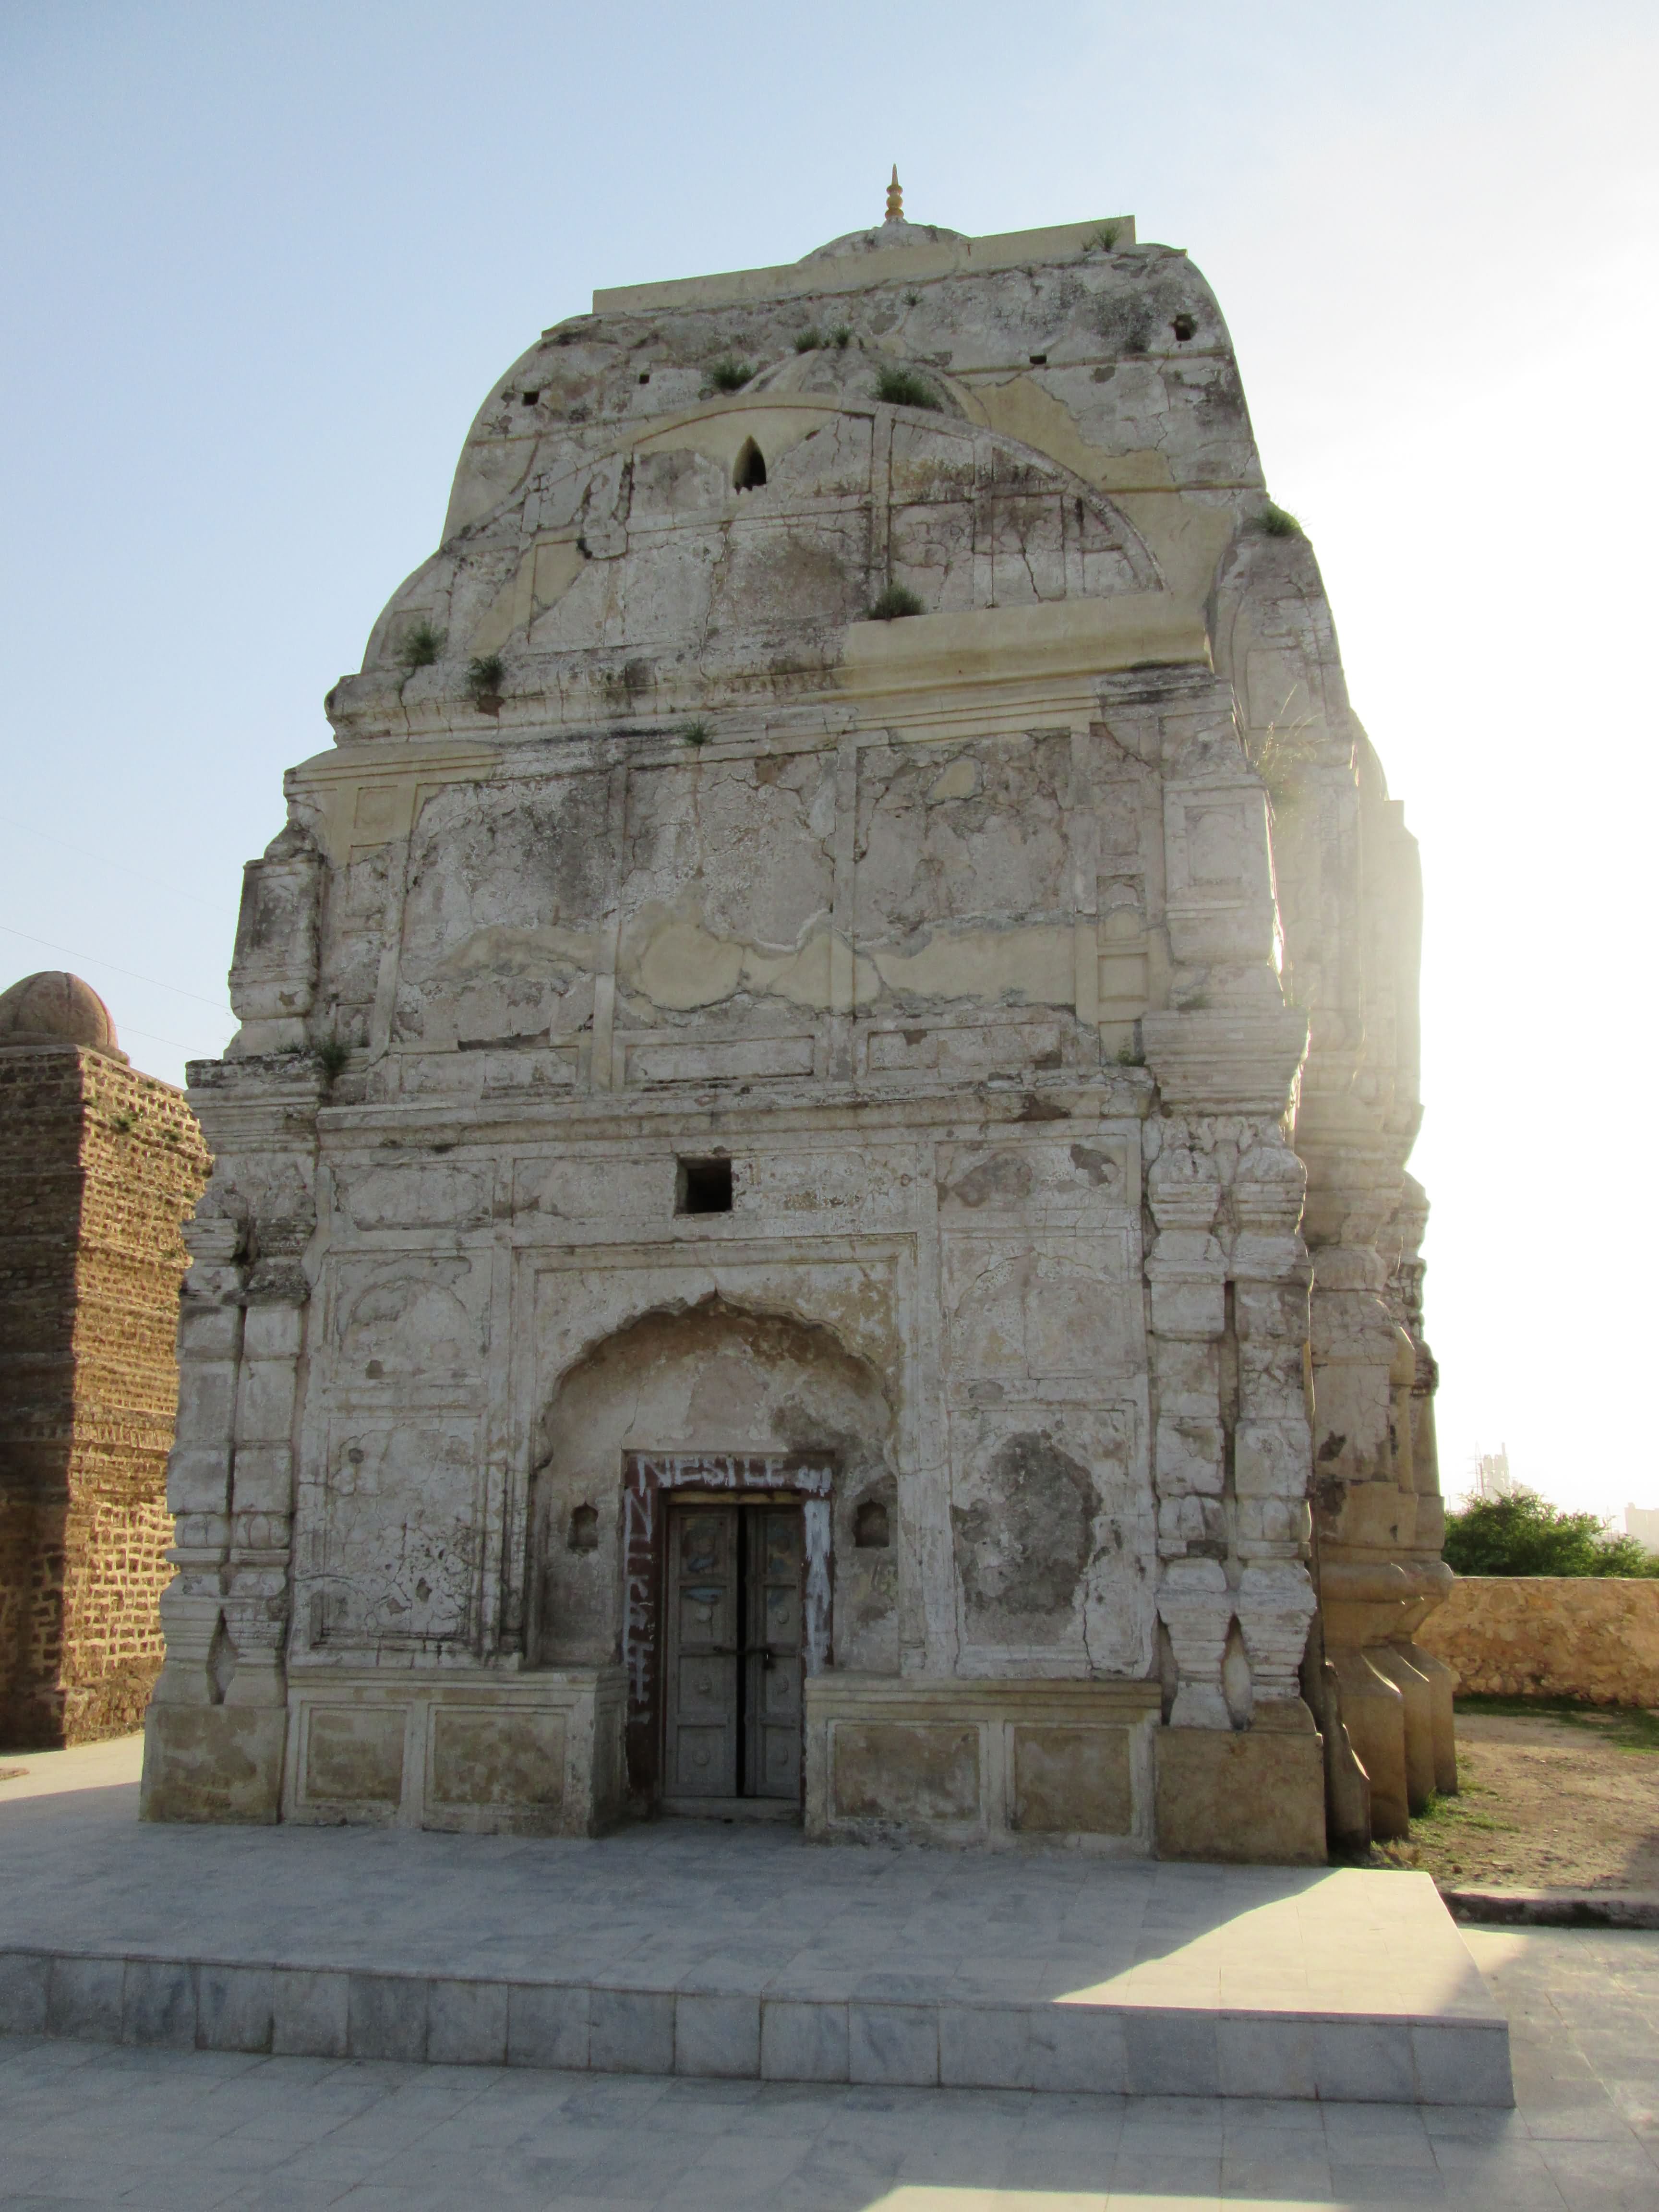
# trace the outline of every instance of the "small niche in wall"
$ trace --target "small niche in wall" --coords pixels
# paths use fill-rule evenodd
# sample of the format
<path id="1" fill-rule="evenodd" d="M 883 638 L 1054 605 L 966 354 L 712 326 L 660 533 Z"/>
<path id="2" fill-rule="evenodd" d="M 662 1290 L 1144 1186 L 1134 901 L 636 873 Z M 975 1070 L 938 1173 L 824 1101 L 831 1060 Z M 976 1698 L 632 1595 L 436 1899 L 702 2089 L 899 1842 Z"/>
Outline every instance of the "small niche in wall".
<path id="1" fill-rule="evenodd" d="M 761 450 L 752 437 L 745 440 L 738 455 L 733 471 L 733 484 L 739 492 L 764 486 L 768 481 L 766 464 Z"/>
<path id="2" fill-rule="evenodd" d="M 567 1541 L 568 1550 L 578 1553 L 593 1552 L 599 1548 L 599 1517 L 597 1510 L 591 1504 L 580 1504 L 571 1513 Z"/>
<path id="3" fill-rule="evenodd" d="M 683 1215 L 726 1213 L 732 1212 L 732 1165 L 728 1157 L 700 1159 L 681 1158 L 677 1165 L 676 1212 Z"/>
<path id="4" fill-rule="evenodd" d="M 890 1544 L 889 1510 L 886 1504 L 879 1500 L 868 1499 L 858 1505 L 854 1516 L 854 1537 L 856 1548 L 889 1548 Z"/>

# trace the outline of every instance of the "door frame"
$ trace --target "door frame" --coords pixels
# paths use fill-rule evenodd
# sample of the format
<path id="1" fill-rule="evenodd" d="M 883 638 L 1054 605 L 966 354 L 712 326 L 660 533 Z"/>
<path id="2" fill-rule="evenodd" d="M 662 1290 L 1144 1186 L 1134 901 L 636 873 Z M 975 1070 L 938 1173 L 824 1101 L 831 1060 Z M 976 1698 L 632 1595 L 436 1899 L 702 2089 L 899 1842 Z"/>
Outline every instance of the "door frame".
<path id="1" fill-rule="evenodd" d="M 752 1455 L 629 1451 L 623 1455 L 623 1658 L 628 1688 L 626 1749 L 629 1796 L 642 1809 L 655 1806 L 661 1796 L 664 1723 L 663 1653 L 666 1571 L 665 1492 L 690 1489 L 739 1498 L 770 1494 L 800 1503 L 806 1566 L 803 1614 L 804 1674 L 810 1679 L 832 1664 L 833 1573 L 830 1507 L 839 1465 L 834 1452 Z"/>

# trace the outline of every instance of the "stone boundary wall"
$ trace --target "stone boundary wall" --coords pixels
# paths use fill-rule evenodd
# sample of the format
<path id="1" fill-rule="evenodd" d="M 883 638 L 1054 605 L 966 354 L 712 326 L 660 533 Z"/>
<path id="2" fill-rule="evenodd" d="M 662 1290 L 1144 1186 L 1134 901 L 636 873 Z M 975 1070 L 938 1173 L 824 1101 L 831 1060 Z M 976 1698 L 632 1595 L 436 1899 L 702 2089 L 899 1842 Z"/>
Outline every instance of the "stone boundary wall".
<path id="1" fill-rule="evenodd" d="M 1445 1601 L 1416 1632 L 1416 1641 L 1455 1671 L 1459 1692 L 1473 1694 L 1555 1697 L 1652 1707 L 1659 1706 L 1659 1582 L 1610 1577 L 1459 1577 Z"/>

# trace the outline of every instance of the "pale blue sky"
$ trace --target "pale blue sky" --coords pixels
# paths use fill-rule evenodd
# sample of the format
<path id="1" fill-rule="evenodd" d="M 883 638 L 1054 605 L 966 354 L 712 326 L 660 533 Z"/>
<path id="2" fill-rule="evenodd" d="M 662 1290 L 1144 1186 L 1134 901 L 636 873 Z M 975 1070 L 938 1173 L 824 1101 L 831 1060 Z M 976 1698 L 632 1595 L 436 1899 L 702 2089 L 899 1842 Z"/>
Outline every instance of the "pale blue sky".
<path id="1" fill-rule="evenodd" d="M 592 287 L 786 260 L 879 213 L 889 164 L 898 161 L 910 216 L 981 233 L 1129 211 L 1146 238 L 1185 246 L 1217 288 L 1239 353 L 1272 491 L 1307 520 L 1331 588 L 1354 698 L 1423 843 L 1428 884 L 1425 1129 L 1414 1162 L 1435 1202 L 1429 1294 L 1449 1490 L 1477 1444 L 1507 1439 L 1518 1470 L 1550 1493 L 1607 1510 L 1658 1500 L 1650 1193 L 1655 766 L 1653 567 L 1659 17 L 1620 0 L 1255 4 L 875 5 L 465 9 L 410 0 L 215 6 L 146 0 L 0 0 L 0 645 L 5 672 L 0 820 L 0 977 L 70 965 L 104 992 L 135 1060 L 172 1079 L 229 1034 L 222 994 L 241 865 L 281 826 L 281 770 L 330 743 L 320 698 L 361 653 L 378 609 L 434 543 L 460 439 L 490 383 L 545 324 L 586 307 Z"/>

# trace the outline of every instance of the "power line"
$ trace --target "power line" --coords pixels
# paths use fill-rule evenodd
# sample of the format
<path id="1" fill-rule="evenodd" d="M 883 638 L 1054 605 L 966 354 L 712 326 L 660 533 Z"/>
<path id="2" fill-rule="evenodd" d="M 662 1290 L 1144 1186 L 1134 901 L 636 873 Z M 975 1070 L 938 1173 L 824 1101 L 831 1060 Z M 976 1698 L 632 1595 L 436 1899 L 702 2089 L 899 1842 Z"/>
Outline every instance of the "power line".
<path id="1" fill-rule="evenodd" d="M 118 1025 L 118 1035 L 123 1037 L 135 1036 L 161 1044 L 179 1051 L 187 1051 L 191 1048 L 180 1041 L 166 1038 L 135 1027 L 124 1022 Z"/>
<path id="2" fill-rule="evenodd" d="M 56 951 L 74 960 L 106 968 L 112 972 L 144 982 L 209 1007 L 234 1020 L 234 1012 L 226 1002 L 208 1000 L 199 995 L 137 971 L 129 970 L 99 956 L 83 954 L 51 940 L 46 940 L 7 925 L 0 925 L 1 931 L 45 948 Z"/>
<path id="3" fill-rule="evenodd" d="M 13 819 L 9 825 L 22 837 L 52 843 L 64 850 L 92 861 L 101 867 L 118 872 L 153 889 L 161 889 L 210 911 L 222 913 L 221 903 L 205 899 L 176 884 L 145 874 L 125 863 L 114 861 L 50 833 L 46 833 Z"/>

